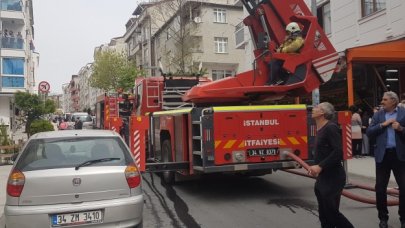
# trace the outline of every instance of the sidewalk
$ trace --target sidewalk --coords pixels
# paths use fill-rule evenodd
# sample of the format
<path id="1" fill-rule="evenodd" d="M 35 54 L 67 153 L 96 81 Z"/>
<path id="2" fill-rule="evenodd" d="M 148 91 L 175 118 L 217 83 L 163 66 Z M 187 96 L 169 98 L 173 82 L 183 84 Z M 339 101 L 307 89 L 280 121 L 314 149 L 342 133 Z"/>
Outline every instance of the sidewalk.
<path id="1" fill-rule="evenodd" d="M 353 158 L 348 160 L 347 163 L 348 168 L 347 171 L 349 179 L 351 175 L 359 176 L 368 178 L 375 179 L 375 162 L 374 157 L 366 156 L 362 158 Z M 391 172 L 390 181 L 391 182 L 395 182 L 395 178 Z"/>
<path id="2" fill-rule="evenodd" d="M 0 166 L 0 216 L 2 215 L 4 211 L 4 207 L 6 198 L 6 186 L 9 173 L 12 167 L 12 165 L 3 165 L 5 166 Z"/>

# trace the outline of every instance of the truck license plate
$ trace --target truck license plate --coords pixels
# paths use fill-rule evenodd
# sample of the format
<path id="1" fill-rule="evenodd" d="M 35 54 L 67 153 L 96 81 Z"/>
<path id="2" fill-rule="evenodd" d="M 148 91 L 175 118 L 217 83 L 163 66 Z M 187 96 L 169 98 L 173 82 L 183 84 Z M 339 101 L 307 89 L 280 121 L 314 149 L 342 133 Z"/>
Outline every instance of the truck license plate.
<path id="1" fill-rule="evenodd" d="M 280 154 L 278 148 L 257 148 L 255 149 L 248 149 L 247 152 L 249 157 L 260 156 L 272 156 Z"/>
<path id="2" fill-rule="evenodd" d="M 85 224 L 89 224 L 102 223 L 103 221 L 103 215 L 101 210 L 94 210 L 96 211 L 75 212 L 76 213 L 55 214 L 51 216 L 52 227 L 59 227 L 73 225 Z"/>

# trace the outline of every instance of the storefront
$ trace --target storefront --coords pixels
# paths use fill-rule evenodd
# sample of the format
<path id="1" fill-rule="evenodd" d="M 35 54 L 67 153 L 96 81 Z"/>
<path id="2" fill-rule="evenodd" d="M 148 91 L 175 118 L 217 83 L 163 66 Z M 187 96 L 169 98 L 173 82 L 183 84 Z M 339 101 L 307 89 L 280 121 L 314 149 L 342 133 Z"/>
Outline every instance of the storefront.
<path id="1" fill-rule="evenodd" d="M 347 49 L 346 52 L 347 96 L 348 106 L 355 104 L 365 109 L 371 109 L 374 107 L 379 105 L 383 94 L 386 91 L 395 91 L 399 96 L 400 100 L 405 99 L 405 38 L 397 40 Z"/>

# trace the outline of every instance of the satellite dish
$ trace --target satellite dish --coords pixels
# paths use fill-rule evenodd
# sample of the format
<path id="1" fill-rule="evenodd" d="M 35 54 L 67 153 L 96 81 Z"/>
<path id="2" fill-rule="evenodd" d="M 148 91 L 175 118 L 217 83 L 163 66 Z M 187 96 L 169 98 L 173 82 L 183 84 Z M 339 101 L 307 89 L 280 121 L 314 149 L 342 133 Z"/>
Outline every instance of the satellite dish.
<path id="1" fill-rule="evenodd" d="M 194 22 L 198 24 L 202 22 L 202 21 L 201 17 L 195 17 L 193 20 Z"/>

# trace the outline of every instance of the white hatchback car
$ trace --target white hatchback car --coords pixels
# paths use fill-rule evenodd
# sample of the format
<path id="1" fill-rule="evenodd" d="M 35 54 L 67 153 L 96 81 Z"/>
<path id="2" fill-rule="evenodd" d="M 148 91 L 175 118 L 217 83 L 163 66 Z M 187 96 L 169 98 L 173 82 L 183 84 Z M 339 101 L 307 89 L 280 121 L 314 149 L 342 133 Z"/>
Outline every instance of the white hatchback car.
<path id="1" fill-rule="evenodd" d="M 98 227 L 142 227 L 143 197 L 141 183 L 141 176 L 128 148 L 116 132 L 101 130 L 91 130 L 85 131 L 74 130 L 70 131 L 44 132 L 33 135 L 26 144 L 15 162 L 10 174 L 7 185 L 7 196 L 4 211 L 6 228 L 19 227 L 69 227 L 73 226 Z"/>
<path id="2" fill-rule="evenodd" d="M 71 115 L 70 123 L 69 121 L 68 124 L 68 128 L 71 129 L 75 129 L 75 122 L 77 119 L 78 117 L 82 122 L 82 129 L 93 129 L 93 119 L 91 115 L 85 112 L 76 112 Z"/>

